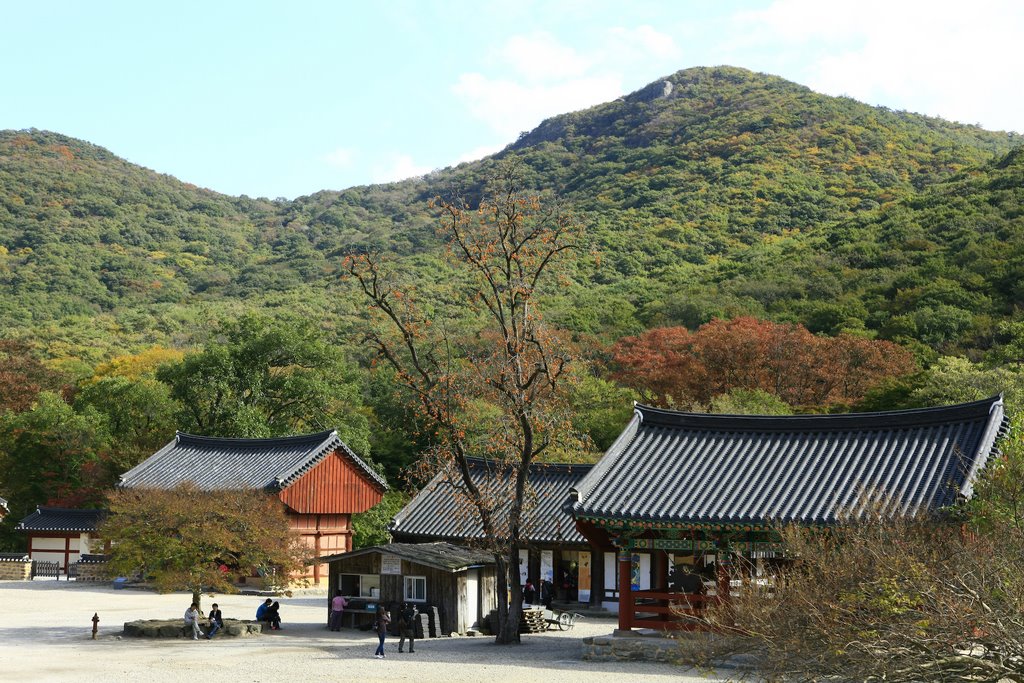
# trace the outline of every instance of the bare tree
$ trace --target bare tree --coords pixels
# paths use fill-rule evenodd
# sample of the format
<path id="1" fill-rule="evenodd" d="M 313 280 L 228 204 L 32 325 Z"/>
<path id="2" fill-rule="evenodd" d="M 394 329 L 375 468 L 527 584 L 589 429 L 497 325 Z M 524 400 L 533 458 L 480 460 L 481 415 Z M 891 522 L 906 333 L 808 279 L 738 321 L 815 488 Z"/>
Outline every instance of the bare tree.
<path id="1" fill-rule="evenodd" d="M 425 474 L 443 471 L 478 513 L 487 547 L 494 555 L 498 570 L 498 644 L 519 642 L 521 591 L 518 573 L 519 551 L 524 545 L 523 512 L 528 500 L 528 470 L 531 463 L 570 431 L 563 403 L 571 355 L 568 340 L 542 321 L 538 299 L 542 287 L 550 282 L 560 258 L 578 246 L 583 232 L 578 223 L 555 203 L 542 203 L 540 197 L 522 190 L 519 163 L 514 159 L 502 163 L 476 207 L 462 198 L 432 201 L 441 214 L 439 232 L 446 244 L 453 269 L 448 288 L 439 288 L 422 299 L 416 286 L 402 287 L 384 260 L 376 254 L 354 254 L 345 259 L 345 272 L 368 300 L 375 322 L 367 336 L 401 385 L 413 395 L 425 424 L 431 428 L 434 447 L 419 463 Z M 487 457 L 497 473 L 489 482 L 508 482 L 502 486 L 486 485 L 472 477 L 467 457 Z"/>

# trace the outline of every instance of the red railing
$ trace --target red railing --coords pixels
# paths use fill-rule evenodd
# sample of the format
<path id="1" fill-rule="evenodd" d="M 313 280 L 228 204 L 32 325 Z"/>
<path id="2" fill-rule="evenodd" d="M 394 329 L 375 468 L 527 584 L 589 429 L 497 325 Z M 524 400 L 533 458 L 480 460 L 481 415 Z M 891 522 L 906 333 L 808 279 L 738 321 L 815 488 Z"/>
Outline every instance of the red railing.
<path id="1" fill-rule="evenodd" d="M 719 597 L 700 594 L 647 591 L 621 591 L 620 596 L 620 629 L 643 628 L 667 630 L 704 630 L 702 618 L 707 607 L 718 603 Z"/>

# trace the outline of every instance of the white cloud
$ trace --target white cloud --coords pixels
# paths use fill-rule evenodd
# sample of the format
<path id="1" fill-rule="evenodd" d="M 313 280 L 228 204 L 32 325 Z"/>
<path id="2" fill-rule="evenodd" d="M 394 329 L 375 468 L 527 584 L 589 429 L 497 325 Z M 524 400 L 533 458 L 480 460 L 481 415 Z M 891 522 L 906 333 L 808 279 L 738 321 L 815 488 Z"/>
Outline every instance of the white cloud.
<path id="1" fill-rule="evenodd" d="M 1012 0 L 974 0 L 970 5 L 946 0 L 925 3 L 866 0 L 853 4 L 802 0 L 778 0 L 762 11 L 737 14 L 735 46 L 799 55 L 804 64 L 789 63 L 787 76 L 827 94 L 846 94 L 864 101 L 970 123 L 980 123 L 987 128 L 1024 130 L 1024 93 L 1011 80 L 1024 70 L 1024 52 L 1017 47 L 1024 24 L 1024 5 Z"/>
<path id="2" fill-rule="evenodd" d="M 648 61 L 652 58 L 663 60 L 678 60 L 681 56 L 681 50 L 673 37 L 648 25 L 642 25 L 632 29 L 617 27 L 609 29 L 601 61 L 611 64 L 624 64 Z"/>
<path id="3" fill-rule="evenodd" d="M 425 175 L 431 171 L 430 167 L 419 165 L 408 154 L 394 154 L 383 163 L 375 165 L 371 170 L 372 183 L 387 183 Z"/>
<path id="4" fill-rule="evenodd" d="M 570 47 L 559 43 L 548 33 L 539 32 L 526 35 L 511 36 L 497 51 L 498 58 L 512 67 L 517 74 L 531 82 L 557 80 L 563 78 L 578 77 L 584 74 L 590 66 L 590 62 Z"/>
<path id="5" fill-rule="evenodd" d="M 351 166 L 353 161 L 354 155 L 353 151 L 349 148 L 339 147 L 324 156 L 324 161 L 330 166 L 337 168 L 347 168 Z"/>
<path id="6" fill-rule="evenodd" d="M 462 101 L 473 116 L 483 121 L 509 142 L 522 131 L 532 129 L 547 117 L 581 109 L 612 100 L 624 94 L 624 75 L 632 65 L 660 60 L 668 64 L 678 59 L 680 51 L 672 37 L 647 25 L 632 28 L 617 27 L 606 30 L 588 52 L 582 52 L 562 43 L 549 33 L 534 33 L 509 37 L 492 55 L 493 73 L 470 72 L 461 74 L 451 91 Z"/>
<path id="7" fill-rule="evenodd" d="M 510 141 L 522 131 L 531 129 L 550 116 L 576 110 L 614 99 L 620 95 L 622 90 L 621 79 L 616 75 L 580 78 L 552 84 L 526 84 L 512 80 L 492 79 L 478 73 L 462 74 L 452 90 L 464 102 L 472 114 L 485 122 L 494 130 Z"/>

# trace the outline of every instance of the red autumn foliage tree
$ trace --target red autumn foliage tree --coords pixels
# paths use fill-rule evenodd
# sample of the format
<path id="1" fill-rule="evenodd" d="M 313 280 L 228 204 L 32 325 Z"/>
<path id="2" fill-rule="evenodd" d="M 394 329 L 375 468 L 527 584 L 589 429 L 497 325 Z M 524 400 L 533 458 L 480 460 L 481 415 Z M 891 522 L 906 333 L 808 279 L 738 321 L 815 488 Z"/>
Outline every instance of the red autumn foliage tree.
<path id="1" fill-rule="evenodd" d="M 653 329 L 637 337 L 622 338 L 614 347 L 612 354 L 616 380 L 638 391 L 645 400 L 660 405 L 679 407 L 707 406 L 714 397 L 735 389 L 762 390 L 773 394 L 794 406 L 818 406 L 848 405 L 859 400 L 884 378 L 905 375 L 915 370 L 914 360 L 910 352 L 888 341 L 869 340 L 845 334 L 834 337 L 817 337 L 800 325 L 775 323 L 747 317 L 728 320 L 713 320 L 692 333 L 681 327 Z"/>
<path id="2" fill-rule="evenodd" d="M 22 412 L 31 407 L 40 391 L 47 389 L 57 389 L 60 384 L 60 374 L 49 369 L 33 356 L 28 346 L 16 340 L 2 339 L 0 343 L 0 414 L 7 411 Z"/>

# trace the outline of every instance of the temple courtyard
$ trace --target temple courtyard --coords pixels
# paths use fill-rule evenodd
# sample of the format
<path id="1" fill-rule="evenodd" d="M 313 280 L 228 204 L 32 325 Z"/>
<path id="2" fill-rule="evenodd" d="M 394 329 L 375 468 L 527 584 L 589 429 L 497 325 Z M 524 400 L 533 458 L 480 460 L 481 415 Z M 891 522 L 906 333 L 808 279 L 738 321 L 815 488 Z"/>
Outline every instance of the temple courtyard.
<path id="1" fill-rule="evenodd" d="M 635 661 L 596 662 L 582 660 L 583 638 L 609 635 L 616 626 L 612 619 L 580 619 L 573 630 L 524 635 L 522 645 L 497 647 L 491 637 L 430 638 L 417 642 L 415 654 L 397 653 L 397 638 L 388 637 L 385 660 L 372 658 L 377 642 L 375 634 L 358 630 L 328 631 L 326 624 L 326 594 L 310 592 L 280 598 L 283 630 L 250 637 L 216 637 L 212 640 L 125 638 L 122 633 L 124 622 L 149 619 L 180 619 L 192 599 L 185 593 L 161 595 L 146 590 L 116 589 L 108 585 L 47 580 L 0 582 L 0 678 L 13 681 L 125 681 L 151 683 L 186 681 L 405 681 L 454 683 L 487 681 L 673 681 L 683 683 L 726 680 L 724 671 L 720 677 L 662 663 Z M 227 618 L 252 619 L 262 597 L 251 595 L 203 596 L 204 613 L 216 601 Z M 95 612 L 100 619 L 96 639 L 92 639 L 92 618 Z"/>

